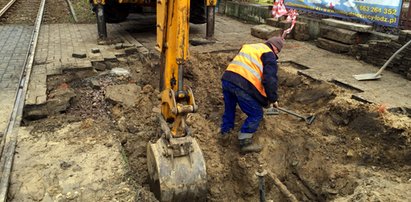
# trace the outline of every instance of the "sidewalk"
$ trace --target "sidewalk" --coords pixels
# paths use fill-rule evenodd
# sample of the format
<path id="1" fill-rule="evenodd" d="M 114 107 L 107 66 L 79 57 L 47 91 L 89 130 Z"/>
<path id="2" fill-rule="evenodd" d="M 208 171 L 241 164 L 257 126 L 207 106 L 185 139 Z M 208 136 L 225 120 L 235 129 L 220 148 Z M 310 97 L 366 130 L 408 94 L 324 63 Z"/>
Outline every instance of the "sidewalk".
<path id="1" fill-rule="evenodd" d="M 352 76 L 356 74 L 376 73 L 380 67 L 377 67 L 367 64 L 352 57 L 336 54 L 320 49 L 313 45 L 305 42 L 291 41 L 290 39 L 286 44 L 280 57 L 280 61 L 290 61 L 310 69 L 300 70 L 301 73 L 318 80 L 323 80 L 344 85 L 345 86 L 353 89 L 352 93 L 355 98 L 374 103 L 383 104 L 390 108 L 393 107 L 402 107 L 411 108 L 411 82 L 397 74 L 391 72 L 387 70 L 383 72 L 382 78 L 379 80 L 363 81 L 358 81 Z"/>
<path id="2" fill-rule="evenodd" d="M 33 27 L 24 25 L 8 25 L 4 26 L 0 26 L 0 133 L 4 132 L 6 128 L 11 115 L 12 109 L 13 107 L 20 78 L 28 50 L 28 44 L 31 38 Z"/>

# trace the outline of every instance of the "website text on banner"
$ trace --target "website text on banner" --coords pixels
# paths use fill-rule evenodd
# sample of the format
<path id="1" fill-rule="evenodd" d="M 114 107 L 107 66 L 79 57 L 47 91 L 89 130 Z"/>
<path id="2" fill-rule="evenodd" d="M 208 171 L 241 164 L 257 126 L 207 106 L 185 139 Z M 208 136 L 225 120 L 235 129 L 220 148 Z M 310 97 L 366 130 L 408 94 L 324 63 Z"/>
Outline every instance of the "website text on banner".
<path id="1" fill-rule="evenodd" d="M 308 10 L 327 15 L 346 18 L 352 18 L 357 19 L 370 24 L 374 24 L 393 27 L 397 27 L 399 23 L 402 4 L 402 0 L 285 0 L 285 4 L 287 8 L 292 8 L 302 10 Z"/>

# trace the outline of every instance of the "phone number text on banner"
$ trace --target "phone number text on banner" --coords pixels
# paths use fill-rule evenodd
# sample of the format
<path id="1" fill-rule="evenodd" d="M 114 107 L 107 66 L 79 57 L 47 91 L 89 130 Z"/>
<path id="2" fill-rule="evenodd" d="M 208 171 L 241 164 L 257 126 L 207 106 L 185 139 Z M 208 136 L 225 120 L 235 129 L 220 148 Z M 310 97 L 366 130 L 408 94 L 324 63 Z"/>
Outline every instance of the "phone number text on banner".
<path id="1" fill-rule="evenodd" d="M 302 10 L 308 10 L 327 15 L 350 18 L 355 18 L 367 23 L 393 27 L 397 27 L 399 23 L 400 16 L 402 4 L 402 0 L 285 0 L 286 7 L 291 8 Z"/>

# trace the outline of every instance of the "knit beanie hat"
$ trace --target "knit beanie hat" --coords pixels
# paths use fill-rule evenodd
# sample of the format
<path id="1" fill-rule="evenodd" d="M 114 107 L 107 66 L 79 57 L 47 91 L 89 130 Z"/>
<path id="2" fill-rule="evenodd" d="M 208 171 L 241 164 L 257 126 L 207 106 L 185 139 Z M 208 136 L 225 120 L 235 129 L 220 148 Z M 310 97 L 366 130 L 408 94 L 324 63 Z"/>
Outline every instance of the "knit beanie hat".
<path id="1" fill-rule="evenodd" d="M 280 53 L 282 48 L 283 48 L 284 40 L 280 37 L 272 37 L 268 39 L 267 42 L 273 45 L 277 48 Z"/>

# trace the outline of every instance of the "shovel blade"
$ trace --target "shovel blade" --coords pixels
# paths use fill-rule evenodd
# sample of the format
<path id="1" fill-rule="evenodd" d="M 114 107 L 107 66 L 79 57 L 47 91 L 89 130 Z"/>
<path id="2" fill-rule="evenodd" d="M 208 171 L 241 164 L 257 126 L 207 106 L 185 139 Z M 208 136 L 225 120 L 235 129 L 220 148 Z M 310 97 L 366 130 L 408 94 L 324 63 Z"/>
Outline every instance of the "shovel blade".
<path id="1" fill-rule="evenodd" d="M 265 113 L 267 115 L 279 115 L 279 110 L 272 107 L 267 109 L 266 108 Z"/>
<path id="2" fill-rule="evenodd" d="M 363 74 L 353 75 L 355 79 L 361 81 L 372 80 L 376 80 L 381 78 L 381 75 L 378 75 L 374 73 L 365 73 L 367 74 Z"/>
<path id="3" fill-rule="evenodd" d="M 311 116 L 307 116 L 305 119 L 305 120 L 308 125 L 312 124 L 316 117 L 315 115 L 309 115 Z"/>

